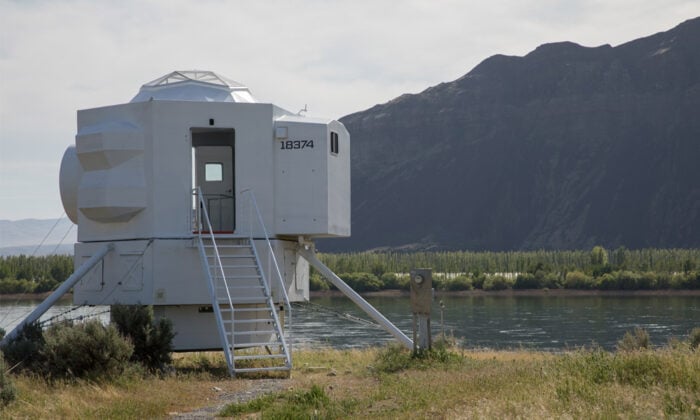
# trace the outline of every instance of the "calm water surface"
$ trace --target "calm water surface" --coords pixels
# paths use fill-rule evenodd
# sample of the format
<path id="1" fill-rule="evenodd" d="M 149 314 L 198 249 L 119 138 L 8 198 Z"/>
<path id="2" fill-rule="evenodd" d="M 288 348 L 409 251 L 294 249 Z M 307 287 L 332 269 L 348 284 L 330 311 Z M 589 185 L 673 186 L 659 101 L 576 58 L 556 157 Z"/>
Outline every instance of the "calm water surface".
<path id="1" fill-rule="evenodd" d="M 450 296 L 442 298 L 444 305 L 444 328 L 440 322 L 441 316 L 438 297 L 433 304 L 432 327 L 434 337 L 444 332 L 459 339 L 462 345 L 469 348 L 526 348 L 556 351 L 596 343 L 611 350 L 626 331 L 640 326 L 648 331 L 654 345 L 663 345 L 672 337 L 684 337 L 693 327 L 700 327 L 700 296 Z M 293 327 L 294 345 L 302 347 L 323 345 L 340 348 L 370 346 L 392 341 L 392 336 L 367 322 L 369 318 L 347 298 L 341 297 L 312 298 L 312 304 L 295 306 L 293 313 Z M 410 337 L 412 321 L 409 298 L 405 297 L 374 297 L 367 299 Z M 8 331 L 30 312 L 37 302 L 0 302 L 0 326 Z M 104 320 L 108 319 L 105 306 L 74 310 L 66 315 L 73 317 L 96 314 Z M 70 309 L 68 300 L 53 308 L 43 319 L 59 315 Z"/>

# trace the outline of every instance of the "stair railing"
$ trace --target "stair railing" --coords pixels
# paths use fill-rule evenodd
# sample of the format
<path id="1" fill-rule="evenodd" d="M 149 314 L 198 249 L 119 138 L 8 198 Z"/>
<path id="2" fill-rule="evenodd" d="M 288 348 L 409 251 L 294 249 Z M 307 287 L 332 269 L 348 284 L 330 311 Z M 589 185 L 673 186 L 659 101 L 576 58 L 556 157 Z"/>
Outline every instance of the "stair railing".
<path id="1" fill-rule="evenodd" d="M 254 222 L 257 222 L 257 224 L 263 234 L 263 238 L 268 250 L 269 259 L 268 264 L 271 262 L 274 269 L 273 274 L 277 281 L 278 288 L 281 292 L 285 308 L 288 327 L 287 329 L 290 340 L 290 346 L 292 339 L 292 314 L 291 305 L 280 268 L 271 244 L 270 238 L 257 203 L 255 196 L 251 189 L 244 189 L 240 194 L 248 199 L 248 217 L 249 237 L 253 251 L 256 257 L 260 262 L 254 240 Z M 261 267 L 261 274 L 263 277 L 263 283 L 269 296 L 271 296 L 271 284 L 267 280 L 264 271 Z M 279 338 L 282 340 L 287 360 L 291 360 L 284 336 Z M 276 321 L 280 326 L 278 317 L 275 311 L 272 311 Z"/>
<path id="2" fill-rule="evenodd" d="M 227 364 L 230 372 L 234 372 L 233 358 L 232 353 L 235 343 L 229 343 L 226 336 L 224 323 L 219 305 L 215 279 L 212 276 L 210 265 L 205 250 L 203 238 L 205 223 L 209 237 L 211 241 L 215 259 L 215 269 L 223 282 L 229 306 L 232 310 L 230 315 L 234 317 L 232 298 L 230 294 L 223 266 L 216 242 L 214 234 L 208 214 L 206 202 L 199 186 L 193 192 L 197 196 L 195 213 L 196 229 L 198 237 L 200 256 L 208 278 L 208 285 L 218 326 L 221 341 L 224 348 L 224 352 Z M 231 325 L 234 325 L 232 318 Z M 234 336 L 232 333 L 232 341 Z"/>

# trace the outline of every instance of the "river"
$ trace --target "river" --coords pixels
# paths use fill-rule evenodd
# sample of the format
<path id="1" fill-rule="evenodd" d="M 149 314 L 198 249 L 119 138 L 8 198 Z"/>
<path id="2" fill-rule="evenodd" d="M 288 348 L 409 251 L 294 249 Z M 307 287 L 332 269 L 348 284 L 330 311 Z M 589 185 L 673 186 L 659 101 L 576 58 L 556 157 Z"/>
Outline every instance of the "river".
<path id="1" fill-rule="evenodd" d="M 495 295 L 437 297 L 434 302 L 431 322 L 434 338 L 443 333 L 458 340 L 459 344 L 468 348 L 513 349 L 529 349 L 558 351 L 596 344 L 611 350 L 625 332 L 637 327 L 647 329 L 654 346 L 665 345 L 671 337 L 685 337 L 692 328 L 700 326 L 700 295 L 582 295 L 547 296 Z M 326 346 L 340 348 L 372 346 L 391 341 L 393 337 L 367 322 L 368 317 L 345 297 L 319 297 L 311 299 L 312 305 L 295 305 L 293 312 L 293 344 L 299 347 Z M 412 317 L 410 311 L 410 300 L 406 297 L 372 297 L 367 300 L 411 337 Z M 21 301 L 17 302 L 0 302 L 0 326 L 8 331 L 33 309 L 38 302 Z M 93 313 L 107 321 L 106 307 L 85 307 L 69 312 L 69 316 L 89 316 Z M 52 308 L 42 319 L 59 315 L 70 309 L 68 300 Z M 444 327 L 441 323 L 440 298 L 445 306 L 443 311 Z"/>

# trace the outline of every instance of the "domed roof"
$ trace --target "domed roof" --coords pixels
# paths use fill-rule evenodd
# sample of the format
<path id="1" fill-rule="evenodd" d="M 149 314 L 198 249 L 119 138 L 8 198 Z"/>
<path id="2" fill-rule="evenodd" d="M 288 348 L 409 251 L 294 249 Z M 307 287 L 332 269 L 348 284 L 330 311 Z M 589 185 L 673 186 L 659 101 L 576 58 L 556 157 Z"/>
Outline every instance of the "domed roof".
<path id="1" fill-rule="evenodd" d="M 188 101 L 221 102 L 256 103 L 257 101 L 252 95 L 249 89 L 241 84 L 212 71 L 192 70 L 174 71 L 143 85 L 136 96 L 129 102 L 142 102 L 150 100 L 177 100 Z"/>

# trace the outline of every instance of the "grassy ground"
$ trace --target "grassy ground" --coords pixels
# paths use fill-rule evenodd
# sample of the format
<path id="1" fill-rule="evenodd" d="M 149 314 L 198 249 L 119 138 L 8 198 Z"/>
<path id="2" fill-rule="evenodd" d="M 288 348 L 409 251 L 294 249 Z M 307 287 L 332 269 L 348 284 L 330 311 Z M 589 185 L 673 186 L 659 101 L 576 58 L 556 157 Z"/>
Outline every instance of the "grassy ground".
<path id="1" fill-rule="evenodd" d="M 230 416 L 273 418 L 485 418 L 522 417 L 533 418 L 554 417 L 595 418 L 624 417 L 641 418 L 670 416 L 700 417 L 700 350 L 692 351 L 686 343 L 677 343 L 662 349 L 611 353 L 595 350 L 556 354 L 523 351 L 505 352 L 439 350 L 417 358 L 396 347 L 347 351 L 324 349 L 297 352 L 294 356 L 295 367 L 290 379 L 279 379 L 282 391 L 258 397 L 246 402 L 230 404 L 220 413 Z M 15 377 L 19 397 L 9 406 L 0 410 L 0 418 L 162 418 L 208 406 L 221 405 L 225 397 L 253 391 L 260 382 L 254 379 L 227 379 L 224 361 L 219 354 L 195 353 L 177 357 L 174 371 L 159 378 L 132 372 L 108 383 L 66 382 L 48 384 L 41 378 L 23 376 Z"/>

